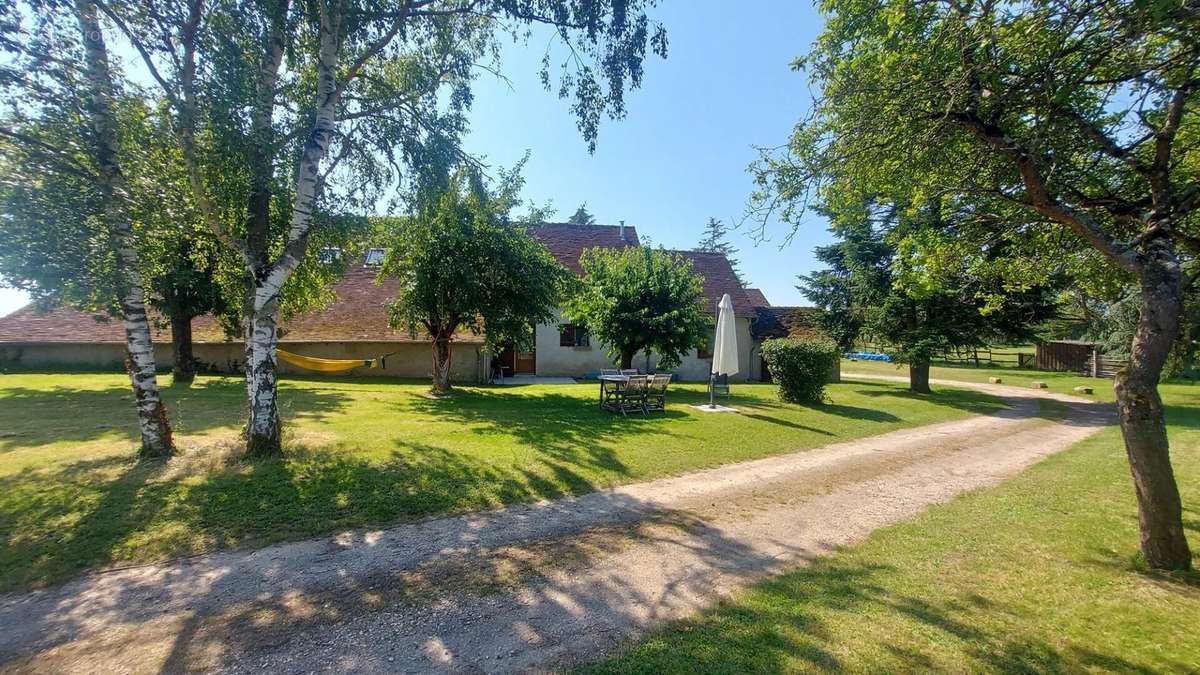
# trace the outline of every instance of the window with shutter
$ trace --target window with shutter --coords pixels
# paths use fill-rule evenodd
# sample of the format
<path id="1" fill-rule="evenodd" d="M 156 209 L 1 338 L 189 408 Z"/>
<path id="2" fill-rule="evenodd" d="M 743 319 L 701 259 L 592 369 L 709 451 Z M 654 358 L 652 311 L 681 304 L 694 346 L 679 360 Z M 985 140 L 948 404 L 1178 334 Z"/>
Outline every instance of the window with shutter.
<path id="1" fill-rule="evenodd" d="M 590 346 L 590 337 L 584 327 L 573 324 L 562 324 L 560 327 L 560 347 L 586 347 Z"/>

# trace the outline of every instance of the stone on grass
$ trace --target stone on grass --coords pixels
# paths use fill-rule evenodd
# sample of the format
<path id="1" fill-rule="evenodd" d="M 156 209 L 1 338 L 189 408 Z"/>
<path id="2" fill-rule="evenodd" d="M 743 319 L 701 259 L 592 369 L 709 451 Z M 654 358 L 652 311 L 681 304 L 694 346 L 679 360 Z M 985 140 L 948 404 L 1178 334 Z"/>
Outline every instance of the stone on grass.
<path id="1" fill-rule="evenodd" d="M 1094 393 L 1092 387 L 1088 386 L 1076 386 L 1073 391 L 1079 394 L 1085 394 L 1090 395 Z"/>
<path id="2" fill-rule="evenodd" d="M 1047 389 L 1048 385 L 1044 382 L 1040 381 L 1033 381 L 1031 387 L 1037 389 Z"/>
<path id="3" fill-rule="evenodd" d="M 1001 384 L 1002 382 L 1002 378 L 998 377 L 989 377 L 989 382 L 993 384 Z"/>

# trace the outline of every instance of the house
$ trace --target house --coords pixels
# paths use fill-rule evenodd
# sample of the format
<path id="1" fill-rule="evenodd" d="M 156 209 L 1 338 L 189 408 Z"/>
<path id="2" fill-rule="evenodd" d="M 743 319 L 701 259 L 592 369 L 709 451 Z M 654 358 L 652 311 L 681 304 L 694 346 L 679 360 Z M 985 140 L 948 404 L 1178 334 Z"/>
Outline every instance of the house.
<path id="1" fill-rule="evenodd" d="M 366 359 L 387 355 L 383 369 L 354 369 L 353 376 L 428 377 L 432 367 L 428 337 L 388 327 L 386 307 L 399 290 L 395 279 L 376 285 L 378 251 L 370 251 L 364 262 L 352 265 L 332 290 L 336 299 L 326 307 L 286 319 L 281 330 L 280 348 L 297 354 L 336 359 Z M 28 306 L 0 319 L 0 367 L 121 369 L 124 359 L 124 338 L 120 321 L 60 307 L 44 313 Z M 525 353 L 510 347 L 493 356 L 485 351 L 483 337 L 466 331 L 454 338 L 451 377 L 458 381 L 484 381 L 493 372 L 493 357 L 507 374 L 582 377 L 613 365 L 606 349 L 559 311 L 552 321 L 536 326 L 533 349 Z M 724 254 L 679 251 L 704 279 L 705 303 L 714 314 L 721 295 L 728 293 L 733 301 L 742 370 L 735 380 L 761 380 L 764 374 L 756 351 L 760 338 L 753 329 L 767 303 L 760 290 L 743 288 Z M 579 275 L 582 251 L 594 247 L 617 248 L 641 245 L 633 226 L 577 225 L 553 222 L 529 230 L 565 268 Z M 193 324 L 194 354 L 204 370 L 239 373 L 244 361 L 242 341 L 228 338 L 214 317 L 200 317 Z M 680 379 L 707 380 L 711 355 L 702 349 L 692 351 L 674 371 Z M 153 322 L 156 358 L 161 367 L 170 367 L 172 357 L 169 331 L 164 321 Z M 637 354 L 634 365 L 651 369 L 658 363 L 654 355 Z M 278 364 L 281 374 L 296 374 L 304 372 L 282 361 Z"/>
<path id="2" fill-rule="evenodd" d="M 762 303 L 755 306 L 755 319 L 752 324 L 752 348 L 751 361 L 758 365 L 753 370 L 759 375 L 755 379 L 762 381 L 771 381 L 771 376 L 759 350 L 764 341 L 777 338 L 794 338 L 813 337 L 823 334 L 817 322 L 818 309 L 812 307 L 790 306 L 770 306 L 757 288 L 747 292 Z M 830 382 L 840 382 L 840 361 L 834 365 L 829 377 Z"/>
<path id="3" fill-rule="evenodd" d="M 387 355 L 384 369 L 355 369 L 350 375 L 426 378 L 431 371 L 430 343 L 425 336 L 388 327 L 387 303 L 397 295 L 398 281 L 389 280 L 377 286 L 375 264 L 350 264 L 344 277 L 332 288 L 337 299 L 322 309 L 293 317 L 283 323 L 279 348 L 298 354 L 333 359 L 368 359 Z M 120 320 L 61 307 L 43 313 L 28 305 L 0 319 L 0 366 L 30 369 L 76 368 L 107 370 L 122 370 L 125 356 L 124 332 Z M 206 315 L 193 320 L 193 354 L 202 371 L 240 373 L 245 360 L 242 340 L 230 340 L 216 319 Z M 479 381 L 486 377 L 488 364 L 482 337 L 468 333 L 456 335 L 452 357 L 452 377 L 459 381 Z M 174 361 L 168 323 L 150 314 L 156 361 L 160 368 L 169 368 Z M 278 371 L 284 374 L 303 374 L 308 372 L 280 361 Z"/>
<path id="4" fill-rule="evenodd" d="M 578 377 L 598 372 L 602 367 L 612 367 L 613 361 L 604 345 L 598 344 L 559 311 L 553 321 L 536 327 L 534 352 L 526 354 L 498 354 L 499 363 L 517 374 Z M 733 303 L 736 318 L 740 364 L 751 364 L 751 341 L 750 326 L 755 316 L 754 308 L 724 254 L 687 251 L 673 251 L 692 262 L 694 269 L 704 280 L 703 289 L 706 305 L 714 315 L 722 295 L 728 293 Z M 579 225 L 556 223 L 531 228 L 530 233 L 545 245 L 562 265 L 576 274 L 582 274 L 579 259 L 585 250 L 593 247 L 618 248 L 640 245 L 637 233 L 633 226 Z M 712 354 L 693 349 L 673 371 L 683 380 L 706 380 L 710 371 Z M 657 360 L 653 354 L 638 353 L 632 363 L 641 370 L 655 368 Z M 736 379 L 757 379 L 759 370 L 746 368 Z"/>

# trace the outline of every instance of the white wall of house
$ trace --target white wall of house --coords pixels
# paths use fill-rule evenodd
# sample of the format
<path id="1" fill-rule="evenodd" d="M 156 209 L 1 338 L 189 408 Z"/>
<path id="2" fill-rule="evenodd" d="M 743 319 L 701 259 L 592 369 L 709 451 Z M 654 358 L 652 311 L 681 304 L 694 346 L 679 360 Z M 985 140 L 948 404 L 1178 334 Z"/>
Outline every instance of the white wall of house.
<path id="1" fill-rule="evenodd" d="M 614 360 L 608 356 L 607 347 L 593 338 L 589 347 L 574 347 L 560 346 L 560 325 L 570 322 L 562 317 L 561 312 L 556 312 L 555 319 L 548 323 L 538 325 L 535 329 L 536 371 L 537 376 L 558 377 L 582 377 L 596 373 L 602 368 L 614 367 Z M 736 319 L 740 373 L 731 379 L 735 381 L 744 381 L 757 378 L 757 364 L 752 363 L 753 344 L 750 332 L 750 318 L 740 317 Z M 678 380 L 707 381 L 711 368 L 711 359 L 700 359 L 695 349 L 682 359 L 679 367 L 672 369 Z M 634 358 L 633 365 L 641 371 L 647 368 L 646 354 L 640 351 Z M 657 358 L 652 354 L 649 363 L 650 369 L 657 368 Z"/>
<path id="2" fill-rule="evenodd" d="M 556 310 L 554 319 L 550 322 L 536 325 L 535 333 L 536 375 L 550 377 L 582 377 L 590 373 L 597 372 L 602 368 L 613 367 L 613 362 L 607 354 L 607 348 L 593 339 L 589 347 L 560 347 L 560 325 L 567 322 L 560 311 Z"/>

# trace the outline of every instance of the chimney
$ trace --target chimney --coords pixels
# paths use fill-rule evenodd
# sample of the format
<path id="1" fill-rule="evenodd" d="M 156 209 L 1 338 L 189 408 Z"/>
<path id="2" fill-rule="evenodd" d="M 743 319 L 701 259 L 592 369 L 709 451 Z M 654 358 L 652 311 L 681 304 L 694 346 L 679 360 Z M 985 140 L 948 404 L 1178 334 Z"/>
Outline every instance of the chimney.
<path id="1" fill-rule="evenodd" d="M 619 237 L 622 242 L 627 242 L 626 233 L 625 220 L 619 220 Z"/>

